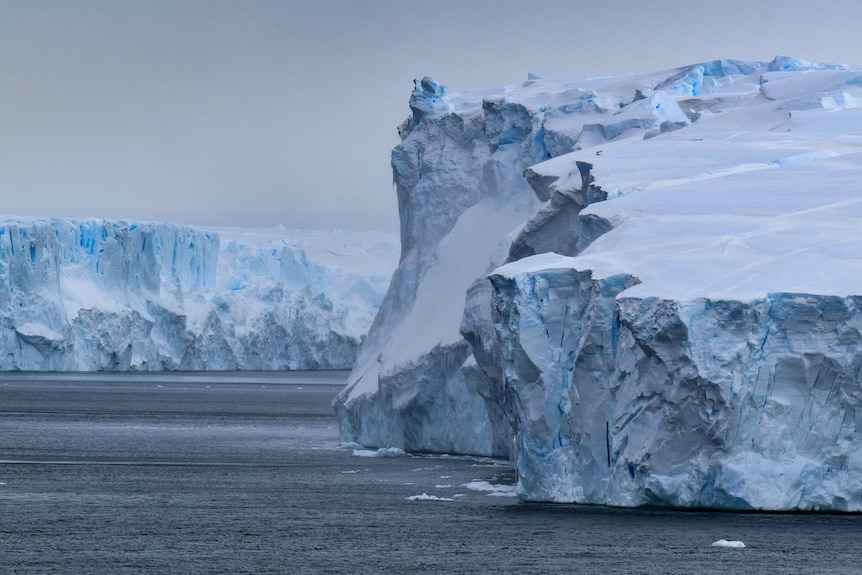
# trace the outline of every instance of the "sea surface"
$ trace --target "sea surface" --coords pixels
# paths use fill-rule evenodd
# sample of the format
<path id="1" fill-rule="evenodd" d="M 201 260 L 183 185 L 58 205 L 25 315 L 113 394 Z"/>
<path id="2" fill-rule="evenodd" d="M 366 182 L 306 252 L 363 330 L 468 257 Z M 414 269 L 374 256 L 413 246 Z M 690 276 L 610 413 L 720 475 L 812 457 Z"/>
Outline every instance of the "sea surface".
<path id="1" fill-rule="evenodd" d="M 0 379 L 0 573 L 127 574 L 501 573 L 668 574 L 862 573 L 862 515 L 744 514 L 526 504 L 512 496 L 514 478 L 506 463 L 486 458 L 430 456 L 371 457 L 378 452 L 340 448 L 330 402 L 346 380 L 346 372 L 230 373 L 226 374 L 1 374 Z M 745 548 L 718 548 L 710 545 L 719 539 L 743 541 Z"/>

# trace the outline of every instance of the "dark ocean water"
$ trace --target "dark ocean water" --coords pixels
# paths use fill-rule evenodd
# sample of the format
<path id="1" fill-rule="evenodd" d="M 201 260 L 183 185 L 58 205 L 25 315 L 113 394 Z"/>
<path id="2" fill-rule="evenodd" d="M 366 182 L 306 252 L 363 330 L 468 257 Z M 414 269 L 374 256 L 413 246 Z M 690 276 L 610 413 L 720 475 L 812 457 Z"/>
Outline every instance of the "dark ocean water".
<path id="1" fill-rule="evenodd" d="M 337 427 L 329 405 L 347 374 L 325 373 L 196 375 L 192 374 L 80 376 L 57 381 L 54 376 L 5 374 L 0 380 L 0 573 L 116 574 L 121 573 L 701 573 L 862 573 L 862 515 L 736 514 L 522 504 L 513 498 L 474 488 L 495 486 L 503 494 L 514 479 L 506 464 L 482 458 L 411 456 L 388 458 L 362 457 L 337 446 Z M 743 550 L 710 547 L 718 539 L 744 541 Z M 407 499 L 426 494 L 450 501 Z"/>

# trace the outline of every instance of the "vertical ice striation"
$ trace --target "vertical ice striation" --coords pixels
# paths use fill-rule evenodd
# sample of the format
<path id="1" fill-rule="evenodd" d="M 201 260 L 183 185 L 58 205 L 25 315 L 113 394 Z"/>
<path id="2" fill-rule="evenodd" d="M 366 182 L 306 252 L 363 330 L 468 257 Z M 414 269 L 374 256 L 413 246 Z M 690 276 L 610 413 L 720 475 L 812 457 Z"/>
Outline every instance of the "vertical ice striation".
<path id="1" fill-rule="evenodd" d="M 506 384 L 516 398 L 511 402 L 517 416 L 515 462 L 524 499 L 631 506 L 644 504 L 731 509 L 802 509 L 852 511 L 862 510 L 862 447 L 856 434 L 862 397 L 857 375 L 862 367 L 859 298 L 782 294 L 748 302 L 700 299 L 688 301 L 615 297 L 634 282 L 630 277 L 614 276 L 597 281 L 568 262 L 534 256 L 534 270 L 522 265 L 516 274 L 501 267 L 493 277 L 500 308 L 499 324 L 506 351 Z"/>

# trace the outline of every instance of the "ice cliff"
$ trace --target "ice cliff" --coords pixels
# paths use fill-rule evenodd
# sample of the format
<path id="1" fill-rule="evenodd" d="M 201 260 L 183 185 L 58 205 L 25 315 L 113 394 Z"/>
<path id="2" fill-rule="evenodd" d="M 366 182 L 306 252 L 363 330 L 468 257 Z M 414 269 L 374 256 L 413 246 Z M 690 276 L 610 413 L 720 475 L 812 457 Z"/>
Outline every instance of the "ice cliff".
<path id="1" fill-rule="evenodd" d="M 397 238 L 380 233 L 224 229 L 208 230 L 166 223 L 89 220 L 7 218 L 0 220 L 0 332 L 1 370 L 196 370 L 349 368 L 381 301 L 397 259 Z"/>
<path id="2" fill-rule="evenodd" d="M 344 392 L 336 401 L 343 441 L 416 450 L 505 455 L 513 460 L 522 499 L 632 506 L 649 504 L 730 509 L 862 511 L 862 442 L 855 431 L 862 423 L 862 232 L 862 107 L 862 67 L 814 64 L 782 56 L 769 62 L 720 60 L 663 72 L 626 77 L 554 81 L 531 76 L 522 87 L 453 94 L 429 78 L 417 83 L 393 162 L 402 224 L 402 260 Z"/>

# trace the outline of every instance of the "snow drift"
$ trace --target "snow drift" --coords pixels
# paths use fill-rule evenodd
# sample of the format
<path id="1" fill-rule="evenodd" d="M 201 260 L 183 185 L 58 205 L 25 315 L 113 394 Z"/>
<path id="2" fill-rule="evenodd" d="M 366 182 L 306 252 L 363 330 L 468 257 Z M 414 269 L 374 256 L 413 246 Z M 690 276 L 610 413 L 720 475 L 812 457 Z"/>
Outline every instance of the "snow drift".
<path id="1" fill-rule="evenodd" d="M 855 430 L 862 422 L 862 306 L 862 135 L 862 69 L 778 57 L 770 62 L 721 60 L 658 73 L 627 77 L 553 81 L 531 76 L 522 87 L 451 95 L 433 79 L 418 82 L 393 160 L 402 224 L 402 260 L 346 389 L 336 402 L 343 439 L 368 445 L 510 456 L 518 474 L 522 499 L 634 506 L 646 504 L 733 509 L 801 509 L 862 510 L 862 443 Z"/>
<path id="2" fill-rule="evenodd" d="M 383 233 L 368 233 L 225 229 L 207 230 L 166 223 L 89 220 L 5 218 L 0 224 L 0 340 L 4 352 L 0 359 L 0 369 L 86 371 L 111 370 L 199 370 L 349 368 L 385 292 L 397 255 L 397 239 Z"/>

